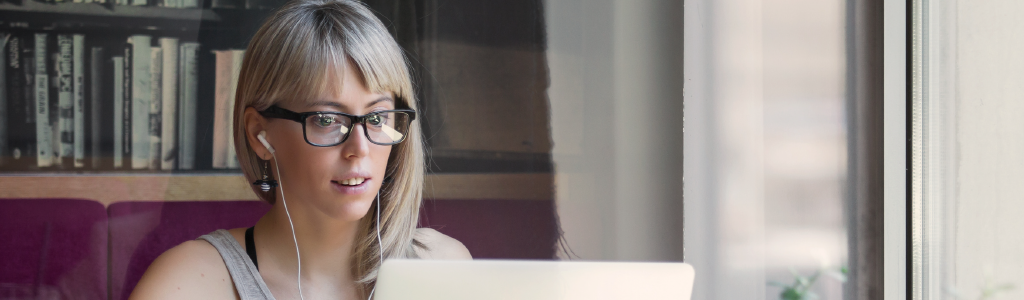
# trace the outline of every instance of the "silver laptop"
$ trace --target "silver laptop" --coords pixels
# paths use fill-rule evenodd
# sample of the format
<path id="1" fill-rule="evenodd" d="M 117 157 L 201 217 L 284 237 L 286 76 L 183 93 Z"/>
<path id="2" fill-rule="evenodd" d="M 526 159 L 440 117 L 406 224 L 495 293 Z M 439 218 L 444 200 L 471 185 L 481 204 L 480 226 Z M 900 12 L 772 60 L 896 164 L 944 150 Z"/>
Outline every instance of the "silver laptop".
<path id="1" fill-rule="evenodd" d="M 672 299 L 689 300 L 695 273 L 690 265 L 683 263 L 574 262 L 559 261 L 507 260 L 472 260 L 456 261 L 434 260 L 407 260 L 392 259 L 384 261 L 374 295 L 375 300 L 420 299 L 426 300 L 493 299 Z"/>

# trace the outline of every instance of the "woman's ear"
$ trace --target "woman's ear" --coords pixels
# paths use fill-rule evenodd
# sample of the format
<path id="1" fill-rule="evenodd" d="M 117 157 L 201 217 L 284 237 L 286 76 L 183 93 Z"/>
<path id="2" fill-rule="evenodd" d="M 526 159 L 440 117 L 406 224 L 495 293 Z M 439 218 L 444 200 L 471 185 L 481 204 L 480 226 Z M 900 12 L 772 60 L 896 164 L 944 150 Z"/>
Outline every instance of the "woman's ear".
<path id="1" fill-rule="evenodd" d="M 261 115 L 251 106 L 245 109 L 244 114 L 245 130 L 246 128 L 245 136 L 250 146 L 256 154 L 259 157 L 264 160 L 269 160 L 271 155 L 268 149 L 258 140 L 257 135 L 261 132 L 265 130 L 267 120 Z"/>

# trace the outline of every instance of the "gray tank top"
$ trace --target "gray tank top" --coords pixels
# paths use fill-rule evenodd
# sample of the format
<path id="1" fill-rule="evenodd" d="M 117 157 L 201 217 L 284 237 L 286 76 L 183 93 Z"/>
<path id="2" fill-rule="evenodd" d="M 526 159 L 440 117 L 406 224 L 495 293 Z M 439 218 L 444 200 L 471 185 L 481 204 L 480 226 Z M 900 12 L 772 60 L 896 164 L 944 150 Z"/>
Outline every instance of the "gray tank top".
<path id="1" fill-rule="evenodd" d="M 264 300 L 275 299 L 266 285 L 255 266 L 250 260 L 245 250 L 227 230 L 220 229 L 209 234 L 201 236 L 199 239 L 205 240 L 214 246 L 221 255 L 232 279 L 239 296 L 243 300 Z"/>

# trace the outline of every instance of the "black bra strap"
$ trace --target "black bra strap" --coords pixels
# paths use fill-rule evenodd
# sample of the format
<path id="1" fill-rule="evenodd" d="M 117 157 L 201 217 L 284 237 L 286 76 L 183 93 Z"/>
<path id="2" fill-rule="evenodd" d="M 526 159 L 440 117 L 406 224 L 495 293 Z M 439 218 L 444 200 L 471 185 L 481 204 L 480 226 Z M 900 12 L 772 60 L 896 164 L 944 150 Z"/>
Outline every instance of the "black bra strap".
<path id="1" fill-rule="evenodd" d="M 255 246 L 253 235 L 254 227 L 250 227 L 245 231 L 245 235 L 246 251 L 250 259 L 258 271 L 258 264 Z"/>

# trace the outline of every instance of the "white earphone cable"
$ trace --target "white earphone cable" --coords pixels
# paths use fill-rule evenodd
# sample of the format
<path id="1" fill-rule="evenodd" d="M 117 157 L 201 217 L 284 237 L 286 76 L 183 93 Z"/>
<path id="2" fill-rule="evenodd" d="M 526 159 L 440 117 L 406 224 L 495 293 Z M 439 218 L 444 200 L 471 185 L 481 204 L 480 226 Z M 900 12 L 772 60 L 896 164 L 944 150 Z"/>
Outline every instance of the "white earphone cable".
<path id="1" fill-rule="evenodd" d="M 301 300 L 304 300 L 302 293 L 301 284 L 301 256 L 299 251 L 299 247 L 297 243 L 297 239 L 295 233 L 294 225 L 291 218 L 284 195 L 282 182 L 279 181 L 278 188 L 280 192 L 282 203 L 285 209 L 287 218 L 288 218 L 291 229 L 293 240 L 296 250 L 297 263 L 298 267 L 297 283 L 297 287 L 299 295 Z M 275 170 L 278 180 L 282 178 L 280 175 L 279 166 L 276 158 L 276 154 L 272 152 L 271 153 L 274 158 Z"/>
<path id="2" fill-rule="evenodd" d="M 278 186 L 281 196 L 281 200 L 287 216 L 291 230 L 293 240 L 296 250 L 296 254 L 298 267 L 297 282 L 297 288 L 301 300 L 304 300 L 301 287 L 301 256 L 298 245 L 293 222 L 288 209 L 283 190 L 283 182 L 279 181 Z M 383 265 L 383 246 L 380 231 L 380 193 L 378 189 L 376 200 L 377 200 L 376 211 L 376 233 L 379 247 L 379 252 L 380 264 Z M 278 180 L 281 180 L 278 161 L 275 154 L 272 150 L 271 153 L 274 159 L 276 176 Z M 367 299 L 371 300 L 376 287 L 373 287 Z"/>

